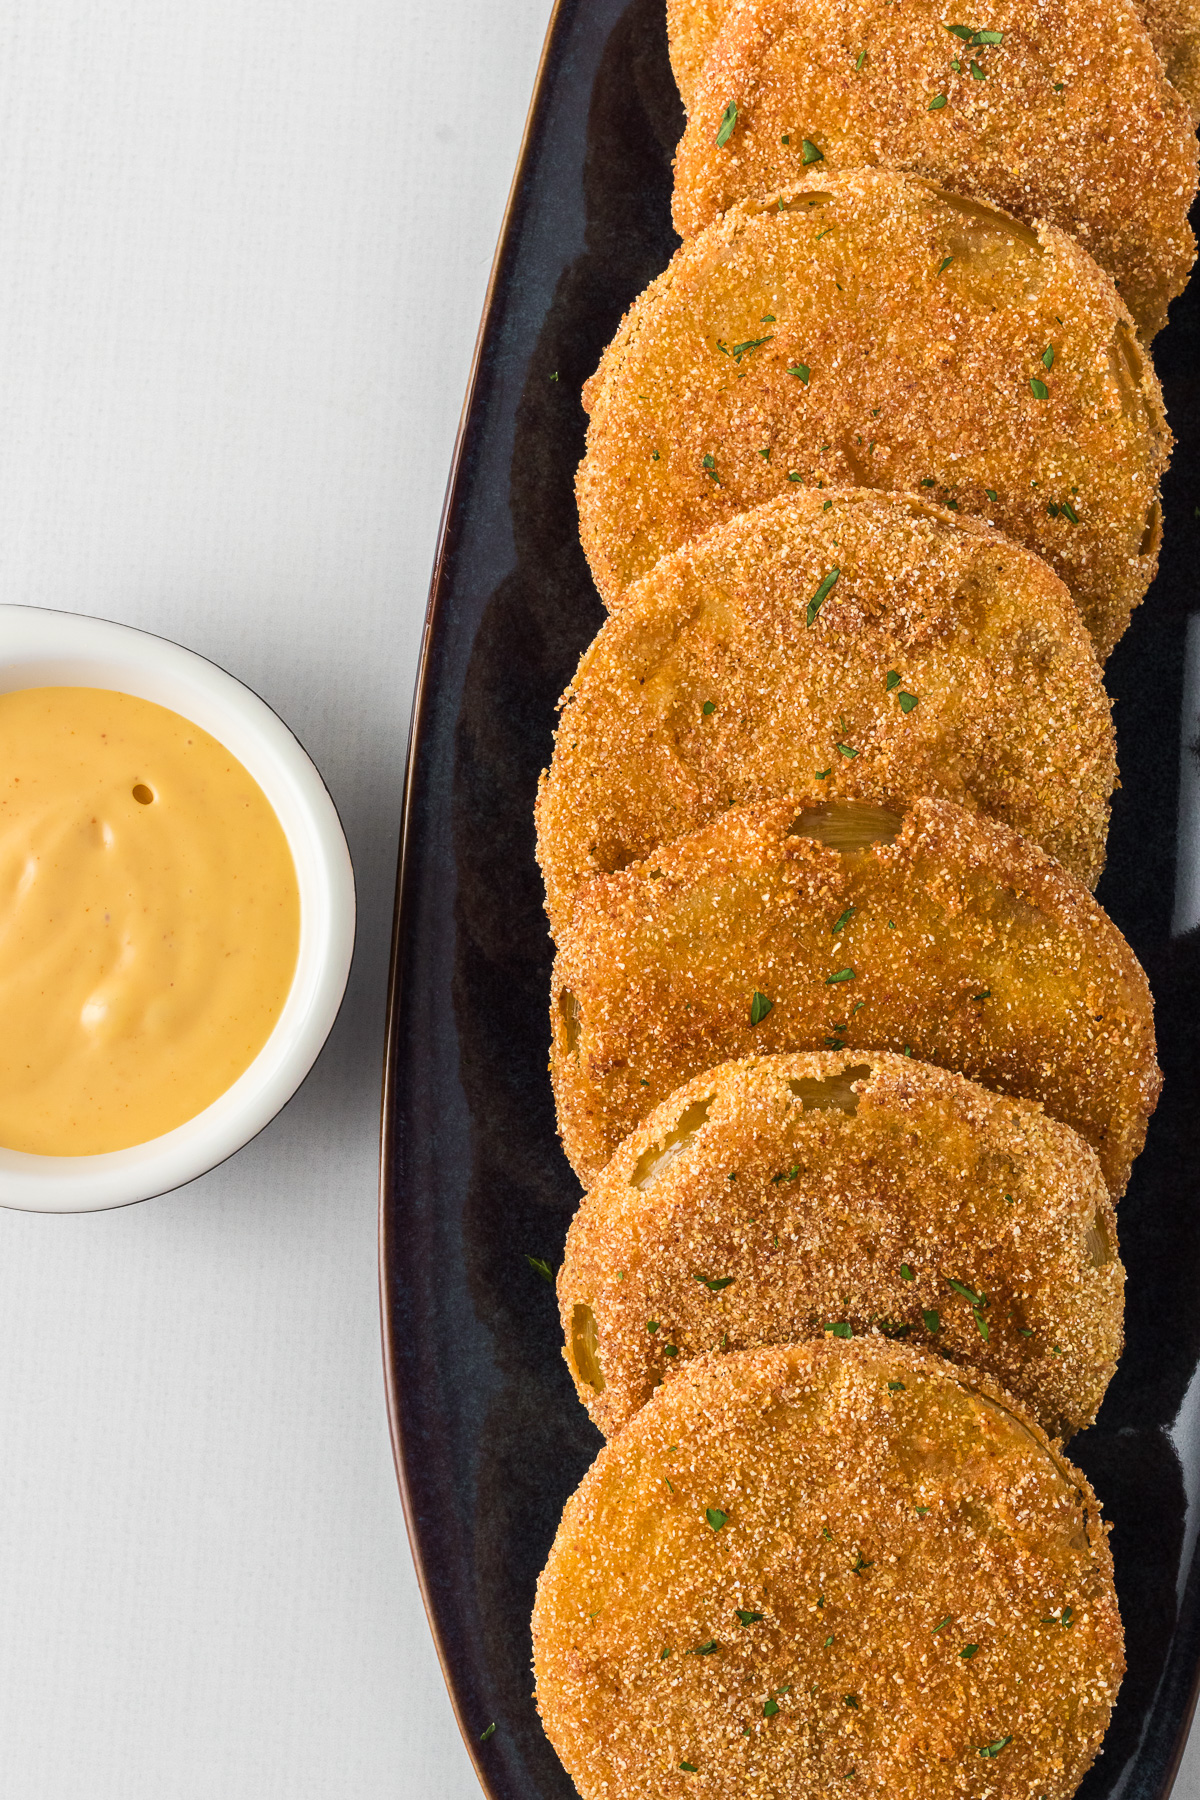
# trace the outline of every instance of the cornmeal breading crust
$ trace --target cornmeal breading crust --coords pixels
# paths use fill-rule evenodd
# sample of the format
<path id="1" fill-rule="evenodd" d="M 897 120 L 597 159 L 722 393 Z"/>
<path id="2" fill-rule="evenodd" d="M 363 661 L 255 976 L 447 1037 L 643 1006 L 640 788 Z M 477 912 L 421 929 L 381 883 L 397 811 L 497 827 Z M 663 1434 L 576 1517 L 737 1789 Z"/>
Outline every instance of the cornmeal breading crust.
<path id="1" fill-rule="evenodd" d="M 698 1354 L 880 1329 L 885 1336 L 987 1369 L 1028 1408 L 1052 1437 L 1068 1436 L 1093 1421 L 1122 1347 L 1124 1273 L 1118 1254 L 1115 1215 L 1097 1159 L 1081 1138 L 1028 1102 L 998 1096 L 950 1072 L 891 1053 L 825 1052 L 746 1059 L 704 1072 L 668 1099 L 623 1143 L 583 1201 L 569 1231 L 557 1285 L 567 1361 L 582 1403 L 609 1437 Z"/>
<path id="2" fill-rule="evenodd" d="M 581 890 L 552 972 L 552 1072 L 563 1146 L 585 1185 L 660 1101 L 700 1071 L 744 1054 L 821 1048 L 895 1050 L 958 1071 L 997 1091 L 1037 1101 L 1095 1148 L 1113 1195 L 1122 1193 L 1159 1090 L 1150 994 L 1143 971 L 1120 933 L 1089 893 L 1048 856 L 1005 827 L 940 800 L 915 801 L 894 839 L 847 853 L 819 840 L 860 810 L 848 804 L 827 811 L 817 794 L 730 811 L 710 826 L 616 875 L 595 877 Z"/>
<path id="3" fill-rule="evenodd" d="M 892 1800 L 1068 1800 L 1098 1750 L 1124 1670 L 1123 1644 L 1105 1527 L 1089 1485 L 991 1378 L 879 1340 L 826 1341 L 698 1359 L 659 1392 L 602 1452 L 567 1506 L 539 1586 L 532 1624 L 537 1700 L 545 1728 L 584 1800 L 812 1800 L 834 1793 L 885 1794 Z"/>
<path id="4" fill-rule="evenodd" d="M 874 164 L 919 173 L 952 191 L 996 205 L 1030 225 L 1049 221 L 1074 237 L 1112 277 L 1145 342 L 1166 324 L 1168 301 L 1183 290 L 1196 253 L 1187 215 L 1197 186 L 1197 149 L 1191 109 L 1168 80 L 1142 20 L 1128 0 L 1107 0 L 1103 30 L 1097 30 L 1095 0 L 991 0 L 985 19 L 1003 42 L 975 43 L 971 24 L 948 31 L 956 16 L 927 0 L 740 0 L 713 44 L 675 160 L 674 223 L 689 238 L 740 199 L 767 196 L 799 178 L 819 153 L 823 171 Z M 720 130 L 730 100 L 739 107 L 732 133 Z"/>
<path id="5" fill-rule="evenodd" d="M 1141 0 L 1135 9 L 1141 16 L 1170 81 L 1181 92 L 1195 119 L 1200 116 L 1200 11 L 1195 0 Z M 671 63 L 686 108 L 690 106 L 712 47 L 738 0 L 665 0 Z M 1093 16 L 1089 36 L 1099 36 L 1111 29 L 1112 9 L 1108 4 Z"/>
<path id="6" fill-rule="evenodd" d="M 1055 856 L 1091 887 L 1101 872 L 1115 766 L 1110 709 L 1090 640 L 1063 585 L 1042 561 L 981 524 L 914 497 L 861 489 L 787 494 L 726 522 L 662 562 L 634 589 L 585 654 L 566 694 L 552 762 L 538 789 L 538 849 L 553 930 L 563 928 L 582 880 L 647 856 L 658 844 L 696 831 L 728 806 L 777 798 L 823 771 L 826 796 L 870 799 L 900 811 L 921 794 L 947 798 L 1006 821 Z"/>
<path id="7" fill-rule="evenodd" d="M 583 395 L 591 417 L 577 484 L 582 542 L 602 596 L 612 610 L 659 560 L 719 522 L 789 489 L 861 486 L 917 492 L 988 520 L 1047 559 L 1068 586 L 1103 659 L 1123 632 L 1156 567 L 1161 521 L 1157 487 L 1171 444 L 1157 382 L 1110 280 L 1076 243 L 1051 226 L 1033 230 L 978 203 L 889 170 L 821 171 L 766 202 L 743 202 L 684 246 L 628 312 Z"/>

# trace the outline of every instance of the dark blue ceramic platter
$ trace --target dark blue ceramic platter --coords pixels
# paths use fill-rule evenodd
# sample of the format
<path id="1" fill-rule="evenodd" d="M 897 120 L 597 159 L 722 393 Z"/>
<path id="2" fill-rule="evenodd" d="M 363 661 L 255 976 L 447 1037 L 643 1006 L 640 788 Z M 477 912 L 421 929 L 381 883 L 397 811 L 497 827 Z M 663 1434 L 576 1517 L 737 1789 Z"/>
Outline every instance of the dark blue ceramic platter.
<path id="1" fill-rule="evenodd" d="M 412 731 L 398 889 L 384 1100 L 381 1257 L 385 1357 L 398 1473 L 426 1606 L 465 1739 L 492 1800 L 568 1800 L 575 1791 L 542 1733 L 531 1696 L 529 1621 L 536 1583 L 564 1504 L 600 1446 L 562 1362 L 554 1295 L 525 1259 L 557 1263 L 580 1191 L 558 1147 L 547 1071 L 550 950 L 535 859 L 532 811 L 538 773 L 550 757 L 556 700 L 603 617 L 578 541 L 572 482 L 586 430 L 579 394 L 627 305 L 671 257 L 670 162 L 683 120 L 667 59 L 663 0 L 558 0 L 483 320 L 434 571 Z M 1128 1279 L 1127 1348 L 1097 1424 L 1071 1445 L 1110 1516 L 1129 1667 L 1103 1755 L 1082 1786 L 1087 1800 L 1166 1800 L 1188 1726 L 1200 1653 L 1200 1165 L 1200 930 L 1173 937 L 1187 615 L 1200 548 L 1200 281 L 1154 346 L 1178 446 L 1167 488 L 1163 572 L 1109 665 L 1122 771 L 1101 898 L 1145 964 L 1156 996 L 1165 1091 L 1119 1218 Z"/>

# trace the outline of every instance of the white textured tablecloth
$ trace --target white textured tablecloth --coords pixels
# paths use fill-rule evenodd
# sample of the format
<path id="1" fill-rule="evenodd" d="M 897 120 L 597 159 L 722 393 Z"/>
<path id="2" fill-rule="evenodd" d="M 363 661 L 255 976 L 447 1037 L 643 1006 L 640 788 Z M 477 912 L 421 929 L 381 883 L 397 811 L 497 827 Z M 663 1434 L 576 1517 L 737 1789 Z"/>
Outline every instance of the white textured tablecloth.
<path id="1" fill-rule="evenodd" d="M 292 725 L 323 771 L 346 822 L 359 882 L 361 933 L 346 1007 L 326 1052 L 300 1096 L 252 1146 L 186 1191 L 115 1214 L 57 1219 L 0 1213 L 0 1789 L 7 1800 L 461 1800 L 478 1792 L 444 1692 L 409 1559 L 388 1444 L 377 1333 L 375 1210 L 380 1049 L 397 820 L 410 695 L 438 515 L 483 294 L 549 6 L 542 0 L 11 0 L 0 12 L 0 599 L 89 611 L 165 633 L 212 657 L 263 694 Z M 1176 1794 L 1200 1797 L 1200 1770 Z"/>

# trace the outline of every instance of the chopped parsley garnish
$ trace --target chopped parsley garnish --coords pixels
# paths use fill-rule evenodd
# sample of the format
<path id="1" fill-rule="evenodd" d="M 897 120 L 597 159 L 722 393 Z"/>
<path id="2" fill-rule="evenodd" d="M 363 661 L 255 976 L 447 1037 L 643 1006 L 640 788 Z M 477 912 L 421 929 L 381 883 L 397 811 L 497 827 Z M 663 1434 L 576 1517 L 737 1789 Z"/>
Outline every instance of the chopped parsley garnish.
<path id="1" fill-rule="evenodd" d="M 496 1724 L 494 1720 L 488 1726 L 480 1735 L 479 1741 L 483 1743 L 488 1741 L 496 1731 Z"/>
<path id="2" fill-rule="evenodd" d="M 855 907 L 852 905 L 846 908 L 831 928 L 831 935 L 837 935 L 848 923 L 856 911 Z"/>
<path id="3" fill-rule="evenodd" d="M 724 147 L 733 133 L 738 117 L 738 108 L 736 102 L 731 101 L 724 110 L 716 138 L 717 147 Z"/>
<path id="4" fill-rule="evenodd" d="M 1050 1616 L 1041 1618 L 1040 1623 L 1051 1625 L 1061 1626 L 1065 1629 L 1070 1629 L 1073 1612 L 1073 1607 L 1065 1606 L 1060 1617 Z"/>
<path id="5" fill-rule="evenodd" d="M 772 1699 L 768 1699 L 763 1705 L 762 1713 L 763 1717 L 768 1718 L 774 1717 L 780 1710 L 777 1700 Z"/>
<path id="6" fill-rule="evenodd" d="M 860 1710 L 860 1702 L 859 1697 L 855 1694 L 846 1694 L 844 1697 L 844 1704 L 855 1710 Z"/>
<path id="7" fill-rule="evenodd" d="M 940 1328 L 940 1315 L 936 1309 L 922 1310 L 922 1318 L 927 1330 L 932 1334 L 936 1334 Z"/>
<path id="8" fill-rule="evenodd" d="M 774 333 L 754 340 L 747 340 L 740 344 L 733 346 L 730 353 L 736 361 L 740 361 L 742 356 L 774 340 Z"/>
<path id="9" fill-rule="evenodd" d="M 527 1252 L 526 1261 L 536 1274 L 547 1283 L 554 1285 L 554 1274 L 550 1264 L 543 1259 L 531 1256 Z"/>
<path id="10" fill-rule="evenodd" d="M 697 1275 L 693 1278 L 706 1287 L 709 1291 L 716 1292 L 722 1290 L 732 1284 L 736 1278 L 732 1277 L 712 1279 Z"/>
<path id="11" fill-rule="evenodd" d="M 886 671 L 885 684 L 885 691 L 889 693 L 893 691 L 900 683 L 901 677 L 898 671 L 892 670 Z"/>
<path id="12" fill-rule="evenodd" d="M 824 771 L 819 771 L 815 772 L 815 778 L 819 780 L 825 780 L 832 772 L 830 768 L 828 768 Z"/>
<path id="13" fill-rule="evenodd" d="M 987 73 L 976 61 L 972 60 L 969 66 L 970 75 L 975 79 L 982 80 L 987 78 Z"/>
<path id="14" fill-rule="evenodd" d="M 750 1012 L 750 1023 L 752 1027 L 757 1027 L 773 1009 L 774 1002 L 756 989 L 752 997 Z"/>
<path id="15" fill-rule="evenodd" d="M 855 66 L 855 71 L 860 71 L 864 65 L 866 60 L 867 54 L 865 50 L 863 50 L 856 61 Z"/>
<path id="16" fill-rule="evenodd" d="M 1067 518 L 1071 523 L 1075 524 L 1079 522 L 1078 514 L 1070 501 L 1065 501 L 1061 503 L 1060 510 Z"/>
<path id="17" fill-rule="evenodd" d="M 825 575 L 807 606 L 806 613 L 806 627 L 812 626 L 821 608 L 840 576 L 840 568 L 835 566 Z"/>
<path id="18" fill-rule="evenodd" d="M 672 1647 L 665 1647 L 660 1653 L 659 1660 L 666 1660 L 672 1653 Z"/>
<path id="19" fill-rule="evenodd" d="M 1046 384 L 1038 378 L 1032 377 L 1029 384 L 1034 397 L 1040 400 L 1047 400 L 1049 395 L 1049 390 Z"/>
<path id="20" fill-rule="evenodd" d="M 888 1387 L 890 1391 L 905 1391 L 906 1385 L 903 1381 L 888 1381 Z"/>
<path id="21" fill-rule="evenodd" d="M 809 366 L 801 363 L 789 367 L 788 373 L 801 381 L 802 385 L 807 385 L 809 381 L 811 372 Z"/>
<path id="22" fill-rule="evenodd" d="M 763 1620 L 766 1615 L 761 1612 L 739 1609 L 735 1609 L 736 1616 L 743 1628 Z"/>
<path id="23" fill-rule="evenodd" d="M 860 1549 L 857 1553 L 857 1559 L 852 1571 L 855 1575 L 862 1575 L 869 1569 L 874 1566 L 873 1561 L 868 1561 L 864 1558 Z"/>
<path id="24" fill-rule="evenodd" d="M 952 1620 L 952 1615 L 946 1615 L 932 1630 L 931 1635 L 935 1635 L 941 1632 Z"/>
<path id="25" fill-rule="evenodd" d="M 857 758 L 858 750 L 843 743 L 839 742 L 834 746 L 841 754 L 849 759 Z"/>
<path id="26" fill-rule="evenodd" d="M 847 967 L 830 974 L 825 978 L 825 984 L 829 985 L 854 980 L 856 972 L 852 967 Z"/>
<path id="27" fill-rule="evenodd" d="M 954 260 L 954 256 L 951 253 L 944 258 L 938 268 L 937 275 L 940 277 L 951 264 Z"/>
<path id="28" fill-rule="evenodd" d="M 719 1533 L 726 1523 L 728 1515 L 724 1510 L 714 1507 L 708 1507 L 705 1511 L 705 1517 L 708 1524 L 714 1533 Z"/>
<path id="29" fill-rule="evenodd" d="M 834 1636 L 831 1634 L 825 1638 L 823 1647 L 827 1648 L 833 1645 L 834 1641 Z"/>
<path id="30" fill-rule="evenodd" d="M 824 1326 L 825 1331 L 839 1338 L 848 1339 L 853 1336 L 852 1326 L 847 1322 L 842 1321 L 834 1323 L 829 1323 Z"/>
<path id="31" fill-rule="evenodd" d="M 911 1266 L 906 1263 L 902 1263 L 899 1271 L 902 1279 L 907 1282 L 915 1280 L 915 1275 Z"/>
<path id="32" fill-rule="evenodd" d="M 992 990 L 988 989 L 984 989 L 972 995 L 971 1000 L 980 1002 L 988 999 L 992 997 Z"/>
<path id="33" fill-rule="evenodd" d="M 680 1762 L 678 1766 L 680 1771 L 692 1773 L 698 1772 L 698 1767 L 685 1760 Z"/>
<path id="34" fill-rule="evenodd" d="M 1052 345 L 1048 345 L 1042 354 L 1041 360 L 1045 368 L 1049 371 L 1053 366 L 1055 353 Z"/>
<path id="35" fill-rule="evenodd" d="M 678 1354 L 678 1347 L 672 1344 L 664 1344 L 663 1353 L 667 1358 L 675 1358 Z"/>
<path id="36" fill-rule="evenodd" d="M 943 93 L 934 96 L 929 102 L 927 110 L 938 110 L 944 108 L 947 103 L 947 96 Z"/>
<path id="37" fill-rule="evenodd" d="M 810 140 L 805 137 L 802 141 L 802 162 L 806 166 L 824 159 L 824 153 Z"/>
<path id="38" fill-rule="evenodd" d="M 702 716 L 707 717 L 711 716 L 716 710 L 716 703 L 711 700 L 706 700 L 702 706 Z"/>
<path id="39" fill-rule="evenodd" d="M 950 24 L 945 27 L 949 32 L 967 42 L 971 40 L 973 28 L 964 24 Z"/>
<path id="40" fill-rule="evenodd" d="M 660 1328 L 660 1323 L 656 1320 L 651 1320 L 647 1322 L 647 1330 L 652 1334 L 656 1333 Z"/>
<path id="41" fill-rule="evenodd" d="M 776 322 L 776 315 L 772 314 L 761 315 L 761 322 Z"/>
<path id="42" fill-rule="evenodd" d="M 959 1653 L 961 1659 L 965 1661 L 971 1659 L 976 1653 L 978 1649 L 978 1645 L 974 1644 L 968 1644 L 961 1649 Z"/>
<path id="43" fill-rule="evenodd" d="M 982 1307 L 988 1304 L 987 1297 L 979 1295 L 966 1285 L 952 1278 L 947 1278 L 948 1284 L 957 1294 L 966 1299 L 974 1307 Z"/>
<path id="44" fill-rule="evenodd" d="M 998 503 L 998 492 L 991 488 L 985 488 L 985 495 L 992 503 Z"/>
<path id="45" fill-rule="evenodd" d="M 702 1644 L 694 1647 L 685 1652 L 685 1654 L 702 1656 L 712 1654 L 719 1648 L 718 1641 L 713 1638 Z"/>
<path id="46" fill-rule="evenodd" d="M 802 482 L 804 478 L 802 472 L 797 470 L 789 470 L 787 473 L 787 479 L 792 482 Z"/>
<path id="47" fill-rule="evenodd" d="M 1002 43 L 1004 34 L 1002 30 L 980 30 L 975 32 L 970 40 L 970 44 L 987 45 L 998 45 Z"/>
<path id="48" fill-rule="evenodd" d="M 909 692 L 901 690 L 897 696 L 901 712 L 907 715 L 918 705 L 918 697 Z"/>
<path id="49" fill-rule="evenodd" d="M 980 1747 L 978 1753 L 981 1757 L 994 1758 L 1013 1740 L 1011 1734 L 987 1746 Z"/>
<path id="50" fill-rule="evenodd" d="M 702 460 L 702 469 L 716 485 L 720 485 L 719 477 L 717 473 L 715 459 L 711 454 L 705 454 Z"/>
<path id="51" fill-rule="evenodd" d="M 778 1173 L 771 1178 L 773 1184 L 777 1184 L 784 1181 L 792 1181 L 796 1179 L 799 1173 L 799 1169 L 798 1165 L 794 1165 L 787 1171 Z"/>

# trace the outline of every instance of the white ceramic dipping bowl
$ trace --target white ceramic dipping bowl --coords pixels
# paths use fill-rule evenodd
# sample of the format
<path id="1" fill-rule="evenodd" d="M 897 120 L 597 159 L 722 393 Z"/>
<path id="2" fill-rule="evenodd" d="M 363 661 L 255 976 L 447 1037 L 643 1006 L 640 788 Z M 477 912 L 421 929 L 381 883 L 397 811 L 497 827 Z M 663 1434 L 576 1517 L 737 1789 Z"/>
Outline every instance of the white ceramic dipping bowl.
<path id="1" fill-rule="evenodd" d="M 300 942 L 295 975 L 281 1014 L 261 1051 L 235 1083 L 211 1105 L 180 1126 L 141 1145 L 114 1152 L 74 1157 L 41 1156 L 0 1148 L 0 1204 L 29 1211 L 80 1212 L 126 1205 L 177 1188 L 218 1164 L 260 1132 L 295 1092 L 320 1052 L 337 1015 L 349 972 L 355 929 L 355 889 L 349 851 L 334 804 L 314 764 L 282 721 L 260 698 L 214 664 L 166 639 L 97 618 L 24 606 L 0 605 L 0 692 L 39 686 L 82 686 L 112 689 L 157 703 L 193 721 L 226 746 L 257 781 L 278 816 L 293 854 L 300 895 Z"/>

